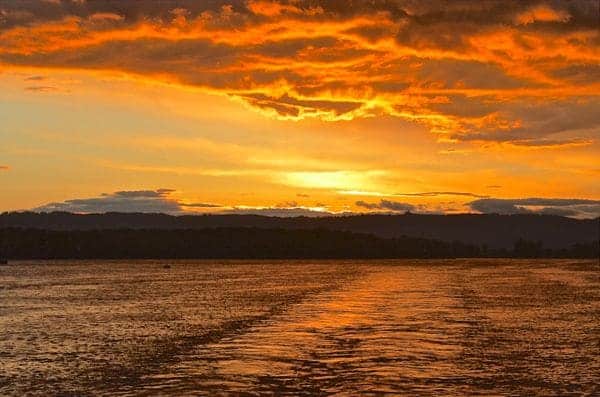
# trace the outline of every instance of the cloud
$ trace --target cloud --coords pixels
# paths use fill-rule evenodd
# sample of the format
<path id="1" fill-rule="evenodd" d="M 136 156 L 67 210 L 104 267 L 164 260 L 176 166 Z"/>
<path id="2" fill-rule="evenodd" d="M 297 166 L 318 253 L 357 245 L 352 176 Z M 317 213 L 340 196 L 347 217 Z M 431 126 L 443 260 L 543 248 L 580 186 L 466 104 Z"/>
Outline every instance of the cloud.
<path id="1" fill-rule="evenodd" d="M 313 207 L 306 207 L 300 206 L 295 202 L 286 202 L 273 207 L 259 207 L 241 206 L 229 208 L 217 204 L 196 202 L 183 202 L 171 196 L 176 191 L 172 189 L 159 189 L 155 190 L 127 190 L 101 194 L 100 197 L 80 199 L 72 199 L 61 202 L 47 204 L 33 209 L 36 212 L 49 212 L 60 211 L 78 213 L 130 212 L 145 213 L 189 214 L 191 210 L 205 209 L 214 214 L 250 214 L 281 217 L 292 217 L 301 216 L 314 217 L 335 215 L 325 210 L 325 206 Z"/>
<path id="2" fill-rule="evenodd" d="M 100 196 L 106 197 L 123 198 L 163 198 L 167 196 L 175 190 L 171 189 L 159 189 L 157 190 L 149 190 L 127 191 L 118 191 L 112 194 L 104 193 Z"/>
<path id="3" fill-rule="evenodd" d="M 18 67 L 62 68 L 125 73 L 198 88 L 233 97 L 267 116 L 288 119 L 316 118 L 330 121 L 387 115 L 421 124 L 444 140 L 478 142 L 513 142 L 522 146 L 560 147 L 570 143 L 584 144 L 600 132 L 600 117 L 596 110 L 600 104 L 600 35 L 597 18 L 597 0 L 477 1 L 415 1 L 411 0 L 356 2 L 350 8 L 344 0 L 311 1 L 225 0 L 203 1 L 181 0 L 153 1 L 149 0 L 88 2 L 33 1 L 4 2 L 0 10 L 0 62 L 5 68 Z"/>
<path id="4" fill-rule="evenodd" d="M 58 91 L 58 88 L 53 86 L 28 86 L 24 88 L 26 91 L 35 92 L 45 93 L 48 92 L 53 92 Z"/>
<path id="5" fill-rule="evenodd" d="M 565 10 L 556 10 L 546 5 L 537 5 L 516 15 L 515 20 L 517 24 L 521 24 L 525 25 L 537 22 L 567 22 L 571 17 L 569 13 Z"/>
<path id="6" fill-rule="evenodd" d="M 295 208 L 299 206 L 298 202 L 294 201 L 286 201 L 275 206 L 278 208 Z"/>
<path id="7" fill-rule="evenodd" d="M 468 192 L 464 192 L 442 191 L 434 191 L 432 192 L 410 193 L 396 193 L 395 196 L 403 196 L 426 197 L 447 196 L 462 196 L 478 198 L 487 198 L 490 196 L 480 195 Z"/>
<path id="8" fill-rule="evenodd" d="M 466 204 L 473 210 L 481 213 L 490 214 L 547 214 L 565 216 L 579 218 L 592 218 L 600 216 L 600 200 L 580 199 L 546 198 L 499 199 L 497 198 L 478 199 Z"/>
<path id="9" fill-rule="evenodd" d="M 25 78 L 24 81 L 42 81 L 47 79 L 47 77 L 46 76 L 38 75 L 34 75 Z"/>
<path id="10" fill-rule="evenodd" d="M 279 217 L 296 217 L 300 216 L 311 217 L 319 217 L 341 215 L 338 213 L 334 213 L 327 210 L 327 205 L 318 202 L 314 207 L 300 205 L 297 201 L 292 200 L 280 203 L 274 206 L 261 207 L 247 206 L 236 206 L 232 208 L 224 209 L 213 213 L 218 214 L 233 214 L 256 215 Z"/>
<path id="11" fill-rule="evenodd" d="M 480 198 L 465 204 L 473 211 L 485 214 L 539 214 L 564 216 L 578 218 L 592 218 L 600 216 L 600 200 L 580 199 L 542 198 L 505 199 L 491 198 Z M 459 210 L 443 205 L 432 208 L 425 205 L 414 205 L 409 203 L 392 201 L 383 199 L 378 202 L 373 203 L 360 200 L 355 202 L 355 206 L 378 212 L 409 212 L 421 214 L 438 214 L 459 213 Z M 440 193 L 444 194 L 447 192 L 428 192 L 427 197 Z M 465 196 L 478 197 L 487 197 L 466 193 Z M 445 205 L 454 203 L 441 203 Z"/>
<path id="12" fill-rule="evenodd" d="M 178 214 L 184 212 L 185 208 L 213 208 L 221 206 L 215 204 L 195 203 L 185 203 L 169 196 L 175 191 L 171 189 L 160 189 L 156 190 L 119 191 L 112 193 L 104 193 L 100 197 L 83 199 L 72 199 L 61 202 L 51 203 L 32 209 L 37 212 L 46 212 L 61 211 L 78 213 L 132 212 L 151 213 L 161 213 Z"/>
<path id="13" fill-rule="evenodd" d="M 417 209 L 414 205 L 407 203 L 393 201 L 381 199 L 379 203 L 370 203 L 360 200 L 355 202 L 355 205 L 361 207 L 371 210 L 382 210 L 396 212 L 413 212 Z"/>
<path id="14" fill-rule="evenodd" d="M 319 217 L 339 215 L 320 209 L 319 210 L 306 207 L 294 207 L 290 208 L 280 207 L 234 207 L 233 209 L 229 209 L 216 212 L 218 214 L 229 214 L 252 215 L 258 215 L 274 217 L 296 217 L 300 216 L 309 217 Z"/>
<path id="15" fill-rule="evenodd" d="M 0 171 L 6 171 L 10 169 L 10 167 L 5 165 L 0 165 Z"/>
<path id="16" fill-rule="evenodd" d="M 561 140 L 543 139 L 517 140 L 510 143 L 517 146 L 536 148 L 561 148 L 568 147 L 587 146 L 591 145 L 595 142 L 590 139 L 581 139 L 565 139 Z"/>
<path id="17" fill-rule="evenodd" d="M 208 203 L 180 203 L 178 204 L 182 207 L 197 208 L 218 208 L 222 207 L 221 205 Z"/>
<path id="18" fill-rule="evenodd" d="M 473 117 L 456 120 L 453 131 L 441 129 L 440 133 L 447 134 L 448 138 L 468 141 L 507 142 L 518 146 L 541 147 L 577 146 L 592 144 L 594 140 L 582 138 L 581 134 L 594 135 L 600 132 L 600 116 L 596 110 L 600 105 L 600 96 L 589 96 L 576 96 L 545 101 L 526 97 L 505 104 L 491 103 L 489 112 L 480 117 Z M 568 138 L 559 138 L 567 134 Z"/>

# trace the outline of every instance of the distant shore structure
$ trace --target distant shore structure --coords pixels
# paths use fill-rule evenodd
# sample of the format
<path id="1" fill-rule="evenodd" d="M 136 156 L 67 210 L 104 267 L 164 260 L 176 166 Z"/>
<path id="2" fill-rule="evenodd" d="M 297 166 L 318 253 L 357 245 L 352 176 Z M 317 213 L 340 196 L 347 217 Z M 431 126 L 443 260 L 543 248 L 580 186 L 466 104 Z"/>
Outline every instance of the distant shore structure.
<path id="1" fill-rule="evenodd" d="M 6 259 L 0 258 L 0 265 L 4 265 L 8 264 L 8 260 Z"/>

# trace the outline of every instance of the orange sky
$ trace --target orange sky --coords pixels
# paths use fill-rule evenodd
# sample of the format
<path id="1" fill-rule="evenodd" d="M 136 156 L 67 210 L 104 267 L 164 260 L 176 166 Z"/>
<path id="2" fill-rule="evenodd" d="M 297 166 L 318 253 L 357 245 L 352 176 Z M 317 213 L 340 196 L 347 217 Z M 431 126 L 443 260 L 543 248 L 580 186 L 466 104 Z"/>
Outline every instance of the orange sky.
<path id="1" fill-rule="evenodd" d="M 140 1 L 28 0 L 0 4 L 0 210 L 40 209 L 85 212 L 124 210 L 179 212 L 253 212 L 282 215 L 358 212 L 541 212 L 580 217 L 600 215 L 600 51 L 599 6 L 597 0 L 555 1 L 290 1 Z"/>

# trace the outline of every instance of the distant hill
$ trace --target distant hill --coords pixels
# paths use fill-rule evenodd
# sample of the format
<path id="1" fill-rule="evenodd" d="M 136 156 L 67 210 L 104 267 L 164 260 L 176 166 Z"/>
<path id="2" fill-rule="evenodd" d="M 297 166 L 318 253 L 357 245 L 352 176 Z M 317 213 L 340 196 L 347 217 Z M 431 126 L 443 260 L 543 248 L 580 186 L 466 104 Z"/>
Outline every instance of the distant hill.
<path id="1" fill-rule="evenodd" d="M 599 242 L 600 218 L 583 220 L 549 215 L 484 215 L 472 214 L 450 215 L 418 215 L 414 214 L 394 215 L 371 215 L 337 216 L 318 218 L 297 217 L 293 218 L 283 218 L 252 215 L 192 215 L 174 216 L 163 214 L 117 213 L 95 214 L 83 215 L 60 212 L 48 213 L 15 212 L 0 214 L 0 228 L 27 228 L 59 231 L 125 229 L 153 229 L 157 230 L 227 228 L 248 228 L 298 230 L 318 229 L 368 234 L 382 238 L 392 238 L 407 237 L 433 239 L 448 242 L 456 241 L 494 249 L 511 249 L 519 239 L 540 242 L 545 249 L 566 249 L 576 244 L 591 244 Z"/>

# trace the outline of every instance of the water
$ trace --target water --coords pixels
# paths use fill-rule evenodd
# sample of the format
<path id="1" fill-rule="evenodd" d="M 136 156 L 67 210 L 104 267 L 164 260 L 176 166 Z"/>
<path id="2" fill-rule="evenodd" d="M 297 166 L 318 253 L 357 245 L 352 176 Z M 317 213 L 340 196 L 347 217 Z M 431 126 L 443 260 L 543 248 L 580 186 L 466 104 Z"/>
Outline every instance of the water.
<path id="1" fill-rule="evenodd" d="M 354 261 L 170 262 L 171 268 L 163 269 L 164 262 L 83 262 L 19 263 L 0 267 L 0 395 L 182 395 L 385 395 L 600 395 L 600 265 L 595 261 L 541 261 L 483 260 L 407 261 Z"/>

